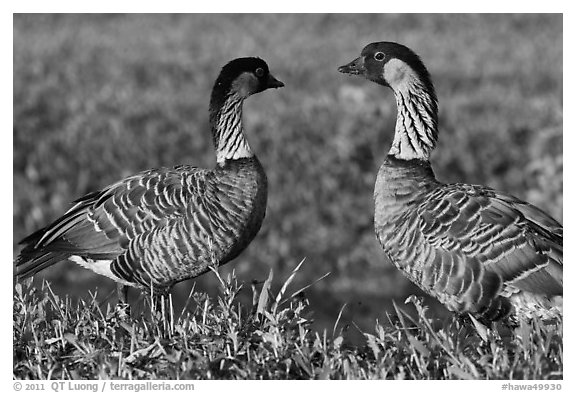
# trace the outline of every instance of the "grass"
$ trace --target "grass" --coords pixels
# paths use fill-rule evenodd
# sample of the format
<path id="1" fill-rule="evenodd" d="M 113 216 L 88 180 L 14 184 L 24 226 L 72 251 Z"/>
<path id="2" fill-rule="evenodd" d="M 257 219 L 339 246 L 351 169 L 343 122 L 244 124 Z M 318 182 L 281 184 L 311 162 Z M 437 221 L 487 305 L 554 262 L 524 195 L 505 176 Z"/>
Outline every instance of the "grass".
<path id="1" fill-rule="evenodd" d="M 504 328 L 478 332 L 467 319 L 454 317 L 439 321 L 430 317 L 420 299 L 414 297 L 407 300 L 417 309 L 415 318 L 398 308 L 388 316 L 390 322 L 384 325 L 377 322 L 373 330 L 363 333 L 364 345 L 352 346 L 346 344 L 346 329 L 339 324 L 340 314 L 331 330 L 319 332 L 311 328 L 313 314 L 303 289 L 292 289 L 297 268 L 277 292 L 271 290 L 272 272 L 264 283 L 251 285 L 253 303 L 243 305 L 236 297 L 243 287 L 233 273 L 223 278 L 216 272 L 220 286 L 217 298 L 191 290 L 185 309 L 176 313 L 169 299 L 164 306 L 133 318 L 114 308 L 103 309 L 94 295 L 87 300 L 75 301 L 55 294 L 46 282 L 41 289 L 17 285 L 14 300 L 14 379 L 310 379 L 563 379 L 562 320 L 556 320 L 545 326 L 538 321 L 524 322 L 514 333 Z"/>

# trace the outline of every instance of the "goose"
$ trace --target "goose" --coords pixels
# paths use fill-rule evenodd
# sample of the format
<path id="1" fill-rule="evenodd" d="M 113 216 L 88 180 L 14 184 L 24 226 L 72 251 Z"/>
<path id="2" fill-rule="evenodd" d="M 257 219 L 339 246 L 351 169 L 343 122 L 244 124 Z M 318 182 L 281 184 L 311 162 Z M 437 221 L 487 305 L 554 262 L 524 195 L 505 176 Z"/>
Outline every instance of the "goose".
<path id="1" fill-rule="evenodd" d="M 444 184 L 436 179 L 429 160 L 438 140 L 438 103 L 431 77 L 418 55 L 404 45 L 392 42 L 374 42 L 364 47 L 359 57 L 338 68 L 339 72 L 362 77 L 392 90 L 397 104 L 397 115 L 394 138 L 388 154 L 378 172 L 374 193 L 374 222 L 376 236 L 389 260 L 410 280 L 453 312 L 471 315 L 486 323 L 501 320 L 515 321 L 519 318 L 548 318 L 561 312 L 557 302 L 563 295 L 563 227 L 543 210 L 513 196 L 482 185 L 457 184 Z"/>
<path id="2" fill-rule="evenodd" d="M 242 111 L 244 100 L 253 94 L 285 85 L 270 73 L 266 62 L 256 56 L 233 59 L 223 67 L 212 89 L 209 110 L 210 125 L 216 152 L 216 166 L 212 169 L 202 169 L 188 165 L 151 169 L 126 178 L 82 197 L 63 215 L 52 223 L 28 236 L 19 243 L 25 246 L 15 260 L 15 277 L 25 279 L 60 261 L 70 260 L 85 268 L 116 281 L 118 285 L 119 302 L 126 302 L 128 286 L 159 294 L 166 294 L 175 283 L 199 276 L 214 266 L 222 265 L 236 258 L 250 243 L 259 231 L 265 215 L 267 199 L 267 180 L 263 167 L 248 145 L 242 122 Z"/>

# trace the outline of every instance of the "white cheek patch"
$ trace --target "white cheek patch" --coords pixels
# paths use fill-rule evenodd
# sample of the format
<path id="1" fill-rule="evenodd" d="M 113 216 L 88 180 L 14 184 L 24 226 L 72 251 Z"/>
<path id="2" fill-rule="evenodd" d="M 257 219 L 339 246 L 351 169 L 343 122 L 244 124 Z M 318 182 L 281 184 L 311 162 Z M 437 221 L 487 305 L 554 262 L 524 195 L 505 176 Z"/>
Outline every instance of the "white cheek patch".
<path id="1" fill-rule="evenodd" d="M 391 59 L 385 64 L 383 74 L 384 78 L 390 86 L 395 90 L 403 90 L 404 87 L 409 87 L 417 78 L 411 68 L 404 62 L 400 60 L 396 59 Z"/>
<path id="2" fill-rule="evenodd" d="M 252 73 L 248 72 L 244 72 L 233 81 L 231 88 L 231 90 L 236 92 L 241 97 L 245 98 L 249 96 L 254 93 L 257 89 L 258 85 L 258 81 L 256 77 Z"/>

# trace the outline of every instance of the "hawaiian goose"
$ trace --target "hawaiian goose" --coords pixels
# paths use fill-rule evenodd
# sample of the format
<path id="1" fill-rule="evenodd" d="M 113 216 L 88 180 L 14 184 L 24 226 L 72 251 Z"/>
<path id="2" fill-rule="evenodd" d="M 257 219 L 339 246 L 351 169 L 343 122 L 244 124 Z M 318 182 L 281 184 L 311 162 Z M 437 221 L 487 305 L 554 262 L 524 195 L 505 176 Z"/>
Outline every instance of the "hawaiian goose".
<path id="1" fill-rule="evenodd" d="M 17 258 L 15 276 L 22 278 L 29 277 L 57 262 L 68 259 L 99 274 L 109 277 L 122 285 L 152 290 L 158 294 L 167 292 L 175 283 L 204 274 L 212 265 L 221 265 L 235 258 L 248 246 L 259 230 L 265 215 L 267 196 L 267 179 L 261 164 L 251 150 L 245 137 L 242 122 L 243 101 L 250 95 L 285 85 L 270 74 L 266 62 L 258 58 L 238 58 L 224 66 L 214 85 L 210 102 L 210 123 L 216 150 L 217 166 L 210 170 L 184 165 L 168 168 L 151 169 L 130 177 L 78 199 L 73 207 L 56 221 L 22 240 L 25 247 Z M 124 291 L 119 291 L 120 300 L 125 301 L 127 286 Z"/>
<path id="2" fill-rule="evenodd" d="M 375 232 L 388 258 L 412 281 L 429 294 L 435 297 L 450 310 L 474 315 L 485 321 L 495 321 L 511 314 L 518 317 L 545 316 L 551 309 L 551 301 L 563 294 L 563 227 L 543 210 L 512 196 L 483 186 L 463 184 L 444 184 L 436 180 L 428 158 L 436 145 L 438 133 L 438 110 L 436 94 L 429 74 L 419 57 L 407 47 L 393 42 L 380 42 L 367 45 L 356 60 L 338 68 L 340 72 L 364 77 L 383 86 L 391 87 L 395 95 L 398 111 L 394 139 L 387 157 L 379 170 L 374 190 L 375 210 Z"/>

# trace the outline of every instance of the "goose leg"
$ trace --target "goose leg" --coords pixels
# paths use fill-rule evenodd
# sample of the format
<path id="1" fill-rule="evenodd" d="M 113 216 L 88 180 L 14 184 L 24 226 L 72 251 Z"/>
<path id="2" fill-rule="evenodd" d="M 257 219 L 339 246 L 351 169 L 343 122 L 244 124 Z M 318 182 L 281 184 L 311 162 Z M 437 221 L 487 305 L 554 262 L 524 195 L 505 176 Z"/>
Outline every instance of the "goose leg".
<path id="1" fill-rule="evenodd" d="M 119 283 L 117 285 L 118 298 L 118 302 L 116 308 L 119 315 L 123 318 L 127 318 L 130 314 L 130 307 L 127 301 L 128 297 L 128 286 L 123 285 Z"/>
<path id="2" fill-rule="evenodd" d="M 123 304 L 128 304 L 127 300 L 128 296 L 128 286 L 118 283 L 117 285 L 118 297 L 118 303 Z"/>

